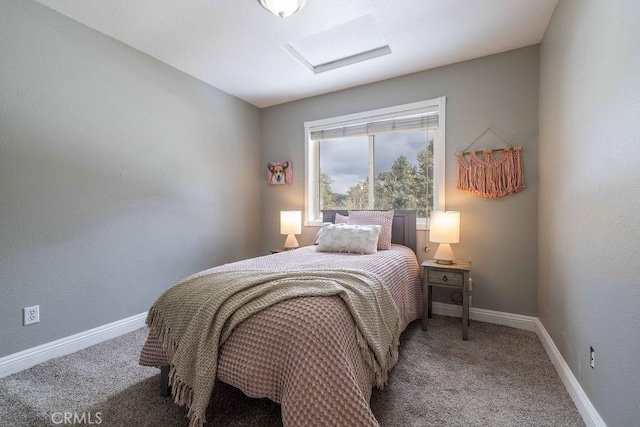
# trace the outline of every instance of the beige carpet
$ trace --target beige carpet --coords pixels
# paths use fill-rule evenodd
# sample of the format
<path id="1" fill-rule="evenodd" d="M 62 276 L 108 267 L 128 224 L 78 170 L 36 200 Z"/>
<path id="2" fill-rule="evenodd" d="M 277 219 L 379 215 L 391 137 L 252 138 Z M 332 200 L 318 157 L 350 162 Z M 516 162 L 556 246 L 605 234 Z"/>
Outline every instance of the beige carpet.
<path id="1" fill-rule="evenodd" d="M 584 426 L 580 416 L 534 333 L 480 322 L 472 322 L 467 342 L 461 340 L 459 319 L 435 316 L 430 322 L 427 333 L 420 330 L 419 322 L 412 323 L 402 335 L 401 359 L 392 372 L 389 386 L 382 391 L 374 390 L 371 402 L 372 410 L 382 426 Z M 0 380 L 0 426 L 49 426 L 64 425 L 141 426 L 184 426 L 188 425 L 185 409 L 174 405 L 170 399 L 159 397 L 159 370 L 137 366 L 138 354 L 146 336 L 146 330 L 142 329 L 68 356 L 53 360 Z M 233 387 L 218 382 L 207 414 L 208 426 L 280 426 L 280 406 L 266 399 L 250 399 Z"/>

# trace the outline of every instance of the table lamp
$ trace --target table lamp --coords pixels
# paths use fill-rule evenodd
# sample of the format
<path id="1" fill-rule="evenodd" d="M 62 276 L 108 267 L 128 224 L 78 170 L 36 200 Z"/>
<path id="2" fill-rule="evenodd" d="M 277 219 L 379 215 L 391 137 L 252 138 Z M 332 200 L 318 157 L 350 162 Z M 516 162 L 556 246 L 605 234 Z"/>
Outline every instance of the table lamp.
<path id="1" fill-rule="evenodd" d="M 430 215 L 430 230 L 429 241 L 439 243 L 439 245 L 434 256 L 437 263 L 442 264 L 452 264 L 455 258 L 450 244 L 455 243 L 459 243 L 460 231 L 460 212 L 454 211 L 432 211 Z"/>
<path id="2" fill-rule="evenodd" d="M 285 250 L 293 249 L 299 247 L 299 243 L 294 235 L 301 233 L 301 211 L 280 211 L 280 234 L 287 235 L 284 245 Z"/>

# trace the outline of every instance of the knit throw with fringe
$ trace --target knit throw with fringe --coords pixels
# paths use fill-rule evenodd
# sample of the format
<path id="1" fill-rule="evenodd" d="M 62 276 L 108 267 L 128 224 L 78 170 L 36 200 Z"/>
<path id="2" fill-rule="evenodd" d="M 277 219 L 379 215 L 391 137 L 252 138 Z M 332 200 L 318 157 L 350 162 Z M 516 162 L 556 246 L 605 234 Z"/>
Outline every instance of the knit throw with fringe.
<path id="1" fill-rule="evenodd" d="M 469 162 L 465 161 L 464 153 L 457 153 L 458 178 L 456 188 L 461 191 L 491 199 L 513 194 L 525 188 L 520 155 L 522 147 L 504 148 L 498 156 L 494 157 L 492 150 L 483 150 L 481 159 L 476 152 L 469 153 Z"/>
<path id="2" fill-rule="evenodd" d="M 387 382 L 389 372 L 398 360 L 399 331 L 399 312 L 390 292 L 378 276 L 363 270 L 347 269 L 321 269 L 315 270 L 270 272 L 262 270 L 220 271 L 216 272 L 206 271 L 188 277 L 161 295 L 150 309 L 146 323 L 159 337 L 170 363 L 169 379 L 176 404 L 188 406 L 189 427 L 201 427 L 205 421 L 205 412 L 212 394 L 217 370 L 218 350 L 238 324 L 253 314 L 281 301 L 301 296 L 327 296 L 338 295 L 346 304 L 356 324 L 356 340 L 366 361 L 375 373 L 377 387 L 382 388 Z"/>

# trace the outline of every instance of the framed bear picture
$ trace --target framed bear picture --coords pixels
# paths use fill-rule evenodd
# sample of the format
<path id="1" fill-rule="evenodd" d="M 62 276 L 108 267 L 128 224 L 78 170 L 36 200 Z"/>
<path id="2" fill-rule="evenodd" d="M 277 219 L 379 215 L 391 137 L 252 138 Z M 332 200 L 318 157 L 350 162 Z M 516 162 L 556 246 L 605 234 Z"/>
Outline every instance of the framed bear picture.
<path id="1" fill-rule="evenodd" d="M 293 181 L 293 167 L 291 159 L 286 161 L 274 162 L 269 162 L 267 166 L 267 183 L 272 185 L 291 184 Z"/>

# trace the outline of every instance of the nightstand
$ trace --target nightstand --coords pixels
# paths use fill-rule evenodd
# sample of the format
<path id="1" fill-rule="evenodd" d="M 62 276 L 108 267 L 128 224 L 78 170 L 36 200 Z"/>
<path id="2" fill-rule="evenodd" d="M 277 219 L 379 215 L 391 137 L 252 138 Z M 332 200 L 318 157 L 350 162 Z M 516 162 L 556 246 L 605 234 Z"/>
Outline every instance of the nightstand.
<path id="1" fill-rule="evenodd" d="M 426 330 L 427 326 L 427 319 L 432 317 L 433 286 L 461 290 L 463 295 L 462 326 L 462 336 L 463 340 L 468 340 L 469 312 L 469 276 L 471 268 L 471 263 L 464 261 L 457 261 L 452 264 L 440 264 L 433 260 L 426 260 L 421 265 L 423 269 L 423 307 L 422 330 Z"/>

